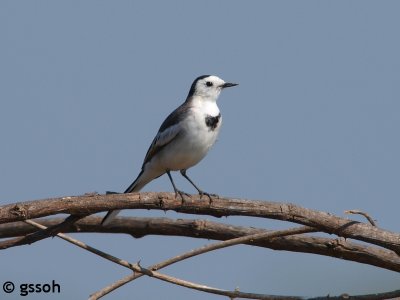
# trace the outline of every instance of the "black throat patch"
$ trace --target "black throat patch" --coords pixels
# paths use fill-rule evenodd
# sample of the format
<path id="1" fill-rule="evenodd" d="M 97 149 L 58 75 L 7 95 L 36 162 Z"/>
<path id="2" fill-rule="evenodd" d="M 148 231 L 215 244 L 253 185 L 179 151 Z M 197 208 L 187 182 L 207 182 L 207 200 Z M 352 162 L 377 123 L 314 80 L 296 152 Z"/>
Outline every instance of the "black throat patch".
<path id="1" fill-rule="evenodd" d="M 214 116 L 207 115 L 205 118 L 205 123 L 209 130 L 214 131 L 216 128 L 219 122 L 221 117 L 221 113 L 218 114 L 220 115 Z"/>

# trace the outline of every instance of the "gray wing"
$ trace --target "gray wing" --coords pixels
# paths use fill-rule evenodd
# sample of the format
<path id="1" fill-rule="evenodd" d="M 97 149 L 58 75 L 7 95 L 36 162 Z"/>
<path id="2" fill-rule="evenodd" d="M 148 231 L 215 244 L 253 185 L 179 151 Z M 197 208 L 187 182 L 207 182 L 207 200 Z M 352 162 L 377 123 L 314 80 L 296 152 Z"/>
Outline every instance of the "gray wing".
<path id="1" fill-rule="evenodd" d="M 142 170 L 146 163 L 150 161 L 153 157 L 167 145 L 181 132 L 181 128 L 180 123 L 183 119 L 187 117 L 189 106 L 186 102 L 180 106 L 169 115 L 162 124 L 156 136 L 153 140 L 148 150 L 143 163 Z"/>
<path id="2" fill-rule="evenodd" d="M 148 150 L 143 163 L 143 167 L 149 161 L 164 147 L 168 144 L 178 135 L 180 131 L 180 128 L 179 123 L 168 128 L 161 132 L 158 132 Z"/>

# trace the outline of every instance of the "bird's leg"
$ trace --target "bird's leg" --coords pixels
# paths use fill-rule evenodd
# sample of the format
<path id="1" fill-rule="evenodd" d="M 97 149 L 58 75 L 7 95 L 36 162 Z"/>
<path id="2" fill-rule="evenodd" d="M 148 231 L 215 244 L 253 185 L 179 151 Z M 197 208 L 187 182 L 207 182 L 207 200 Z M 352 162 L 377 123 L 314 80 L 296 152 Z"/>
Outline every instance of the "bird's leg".
<path id="1" fill-rule="evenodd" d="M 211 194 L 203 191 L 199 188 L 196 185 L 188 176 L 187 177 L 186 170 L 184 169 L 180 171 L 180 172 L 184 178 L 186 178 L 195 188 L 198 192 L 200 196 L 200 200 L 204 194 L 205 195 L 209 198 L 210 204 L 212 203 L 212 197 L 216 197 L 218 198 L 220 197 L 216 194 Z"/>
<path id="2" fill-rule="evenodd" d="M 173 186 L 175 193 L 175 199 L 179 193 L 179 196 L 180 194 L 182 201 L 182 205 L 185 201 L 185 200 L 183 196 L 184 195 L 188 196 L 189 198 L 190 196 L 190 194 L 184 192 L 176 188 L 175 184 L 173 180 L 169 170 L 167 171 L 166 172 Z"/>

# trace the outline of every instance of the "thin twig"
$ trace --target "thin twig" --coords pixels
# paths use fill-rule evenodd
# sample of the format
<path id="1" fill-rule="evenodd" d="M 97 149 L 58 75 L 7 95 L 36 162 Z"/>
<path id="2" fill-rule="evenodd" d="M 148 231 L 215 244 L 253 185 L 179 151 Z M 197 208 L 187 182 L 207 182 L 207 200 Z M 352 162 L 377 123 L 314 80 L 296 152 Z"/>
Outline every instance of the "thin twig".
<path id="1" fill-rule="evenodd" d="M 370 215 L 360 210 L 347 210 L 343 213 L 348 214 L 358 214 L 363 216 L 368 220 L 371 225 L 376 227 L 376 223 L 372 218 L 371 216 L 370 218 Z"/>
<path id="2" fill-rule="evenodd" d="M 219 289 L 195 283 L 170 276 L 142 267 L 137 263 L 133 264 L 92 247 L 80 241 L 58 232 L 57 236 L 79 247 L 102 257 L 115 263 L 140 273 L 171 283 L 185 287 L 194 289 L 205 292 L 235 298 L 260 299 L 265 299 L 269 300 L 274 299 L 292 299 L 294 300 L 301 299 L 301 297 L 280 296 L 275 296 L 260 294 L 241 292 L 236 290 L 232 291 Z M 286 235 L 298 234 L 311 231 L 309 227 L 302 227 L 300 228 L 295 228 L 287 230 L 277 231 L 272 234 L 266 234 L 264 233 L 247 236 L 248 240 L 256 239 L 267 238 L 271 235 L 271 237 Z M 41 229 L 46 229 L 46 227 L 38 223 L 31 220 L 25 220 L 24 222 Z M 236 240 L 242 239 L 241 243 L 246 240 L 243 237 Z"/>
<path id="3" fill-rule="evenodd" d="M 85 217 L 87 215 L 70 215 L 62 222 L 53 226 L 35 232 L 24 236 L 15 238 L 0 242 L 0 249 L 5 249 L 16 246 L 28 244 L 32 244 L 33 243 L 49 237 L 54 236 L 58 233 L 64 231 L 77 221 Z"/>
<path id="4" fill-rule="evenodd" d="M 242 244 L 251 241 L 255 241 L 265 239 L 271 239 L 279 237 L 314 232 L 319 231 L 315 229 L 310 227 L 303 226 L 301 227 L 295 228 L 270 232 L 266 232 L 249 235 L 228 240 L 214 243 L 197 248 L 174 257 L 162 262 L 149 267 L 147 268 L 154 271 L 170 265 L 189 258 L 212 251 L 223 248 L 239 244 Z M 98 299 L 123 285 L 140 277 L 144 274 L 138 274 L 134 273 L 125 277 L 95 293 L 91 295 L 90 300 Z"/>
<path id="5" fill-rule="evenodd" d="M 316 297 L 305 299 L 308 300 L 378 300 L 399 299 L 400 295 L 400 290 L 393 290 L 395 291 L 387 292 L 370 294 L 358 295 L 354 295 L 352 296 L 348 294 L 343 294 L 339 296 L 334 296 Z"/>

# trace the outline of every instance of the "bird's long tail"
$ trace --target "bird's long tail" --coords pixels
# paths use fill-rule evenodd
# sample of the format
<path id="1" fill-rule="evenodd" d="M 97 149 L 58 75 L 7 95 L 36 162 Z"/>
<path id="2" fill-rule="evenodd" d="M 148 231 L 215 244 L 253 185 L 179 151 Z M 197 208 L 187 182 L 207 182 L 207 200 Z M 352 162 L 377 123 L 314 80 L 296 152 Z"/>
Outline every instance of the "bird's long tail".
<path id="1" fill-rule="evenodd" d="M 149 182 L 154 178 L 149 178 L 149 176 L 145 176 L 143 169 L 138 176 L 132 184 L 126 189 L 124 193 L 129 193 L 138 192 Z M 101 225 L 105 226 L 109 224 L 117 215 L 120 211 L 121 210 L 110 210 L 103 219 L 101 223 Z"/>

